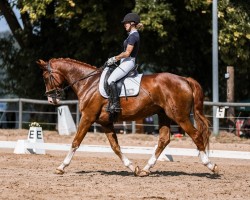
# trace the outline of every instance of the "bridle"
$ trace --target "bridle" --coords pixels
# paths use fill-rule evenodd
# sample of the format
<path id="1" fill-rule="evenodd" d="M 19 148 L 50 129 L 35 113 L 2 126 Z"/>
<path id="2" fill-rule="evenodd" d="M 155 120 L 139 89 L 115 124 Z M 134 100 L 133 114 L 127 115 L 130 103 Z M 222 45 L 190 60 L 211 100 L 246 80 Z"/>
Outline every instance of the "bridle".
<path id="1" fill-rule="evenodd" d="M 95 72 L 99 72 L 103 70 L 105 65 L 91 72 L 85 76 L 75 81 L 71 84 L 66 86 L 67 87 L 61 88 L 59 86 L 60 84 L 53 75 L 53 73 L 56 73 L 62 75 L 62 74 L 51 67 L 50 63 L 49 61 L 46 67 L 46 72 L 50 73 L 49 74 L 48 78 L 45 78 L 49 80 L 47 84 L 46 81 L 44 77 L 45 85 L 48 84 L 49 84 L 52 89 L 46 92 L 45 91 L 45 96 L 52 98 L 54 102 L 57 99 L 62 99 L 64 95 L 65 91 L 66 90 L 70 87 L 71 87 L 78 82 L 86 79 L 98 73 Z"/>

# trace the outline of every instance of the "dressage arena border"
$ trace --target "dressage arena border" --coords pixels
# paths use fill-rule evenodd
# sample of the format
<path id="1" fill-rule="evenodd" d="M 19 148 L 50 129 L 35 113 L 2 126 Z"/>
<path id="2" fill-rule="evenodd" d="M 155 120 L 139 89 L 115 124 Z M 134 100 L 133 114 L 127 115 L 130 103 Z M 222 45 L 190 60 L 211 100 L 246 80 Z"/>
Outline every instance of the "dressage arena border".
<path id="1" fill-rule="evenodd" d="M 27 149 L 41 149 L 55 151 L 69 151 L 71 144 L 49 143 L 36 143 L 30 142 L 26 140 L 22 140 L 24 141 L 24 148 Z M 242 151 L 230 151 L 214 150 L 210 150 L 208 153 L 209 157 L 221 158 L 242 159 L 250 159 L 250 152 Z M 171 155 L 182 156 L 198 156 L 198 150 L 194 149 L 180 148 L 174 148 L 166 147 L 162 154 L 168 155 L 173 156 Z M 81 145 L 78 149 L 77 151 L 81 152 L 106 153 L 113 153 L 113 151 L 110 146 L 98 145 Z M 123 153 L 134 154 L 152 154 L 155 148 L 156 147 L 147 147 L 127 146 L 122 146 L 121 149 Z M 0 148 L 9 148 L 13 149 L 17 146 L 17 142 L 13 141 L 0 141 Z"/>

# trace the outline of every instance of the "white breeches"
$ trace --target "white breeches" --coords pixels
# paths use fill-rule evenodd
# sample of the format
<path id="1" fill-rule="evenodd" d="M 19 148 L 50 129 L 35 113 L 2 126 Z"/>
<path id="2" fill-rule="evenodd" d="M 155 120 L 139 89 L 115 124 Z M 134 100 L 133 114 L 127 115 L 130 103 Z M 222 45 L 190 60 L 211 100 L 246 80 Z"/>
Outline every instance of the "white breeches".
<path id="1" fill-rule="evenodd" d="M 129 57 L 127 58 L 122 59 L 120 64 L 112 73 L 108 79 L 108 83 L 110 86 L 111 82 L 115 82 L 119 80 L 125 76 L 134 68 L 135 64 L 135 58 Z"/>

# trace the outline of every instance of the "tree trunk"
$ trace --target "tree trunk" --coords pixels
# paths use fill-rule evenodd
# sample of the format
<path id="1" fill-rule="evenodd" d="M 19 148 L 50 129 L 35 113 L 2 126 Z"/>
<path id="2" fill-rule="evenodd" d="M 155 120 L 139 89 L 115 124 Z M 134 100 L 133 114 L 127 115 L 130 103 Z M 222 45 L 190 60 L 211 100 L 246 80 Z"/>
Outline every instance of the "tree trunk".
<path id="1" fill-rule="evenodd" d="M 22 29 L 11 7 L 7 0 L 1 0 L 0 3 L 0 9 L 4 16 L 11 30 L 13 35 L 20 46 L 21 47 L 23 47 L 23 41 L 21 36 L 22 30 Z"/>
<path id="2" fill-rule="evenodd" d="M 229 77 L 227 79 L 227 102 L 234 102 L 234 67 L 232 66 L 227 66 L 227 74 Z M 235 126 L 235 111 L 234 107 L 229 107 L 227 113 L 227 118 L 229 126 L 229 130 L 230 132 L 234 130 Z"/>

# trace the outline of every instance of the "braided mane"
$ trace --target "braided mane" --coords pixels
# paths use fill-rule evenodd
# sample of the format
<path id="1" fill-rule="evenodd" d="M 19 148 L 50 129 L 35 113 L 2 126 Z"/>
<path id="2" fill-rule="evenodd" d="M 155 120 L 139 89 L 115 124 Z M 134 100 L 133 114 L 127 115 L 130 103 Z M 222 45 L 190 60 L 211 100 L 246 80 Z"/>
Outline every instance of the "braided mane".
<path id="1" fill-rule="evenodd" d="M 63 62 L 64 61 L 73 62 L 73 63 L 86 66 L 90 68 L 96 68 L 96 67 L 84 62 L 79 61 L 74 59 L 68 58 L 52 58 L 51 61 L 62 61 Z"/>

